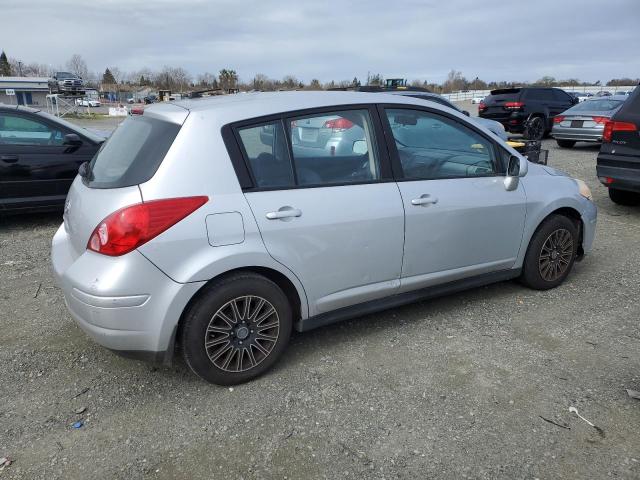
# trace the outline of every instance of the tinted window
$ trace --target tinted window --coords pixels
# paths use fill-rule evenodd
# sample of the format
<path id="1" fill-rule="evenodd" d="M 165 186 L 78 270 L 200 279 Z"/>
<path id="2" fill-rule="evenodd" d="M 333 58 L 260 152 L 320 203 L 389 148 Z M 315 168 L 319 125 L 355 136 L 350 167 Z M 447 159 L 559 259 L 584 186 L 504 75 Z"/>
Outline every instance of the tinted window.
<path id="1" fill-rule="evenodd" d="M 551 89 L 537 89 L 533 88 L 535 89 L 530 89 L 526 90 L 526 97 L 524 98 L 542 101 L 548 101 L 555 100 Z"/>
<path id="2" fill-rule="evenodd" d="M 47 124 L 33 119 L 15 115 L 2 113 L 0 116 L 0 143 L 4 144 L 25 145 L 55 145 L 62 145 L 64 140 L 64 133 L 60 128 L 51 127 Z"/>
<path id="3" fill-rule="evenodd" d="M 482 176 L 495 174 L 494 161 L 494 151 L 491 142 L 473 130 L 460 123 L 439 115 L 414 110 L 396 109 L 388 109 L 386 113 L 395 139 L 404 177 L 415 179 L 435 179 Z"/>
<path id="4" fill-rule="evenodd" d="M 292 118 L 288 119 L 288 128 L 290 133 L 294 165 L 297 179 L 299 185 L 341 184 L 376 180 L 380 178 L 379 160 L 376 151 L 372 124 L 368 110 L 337 111 L 318 115 Z"/>
<path id="5" fill-rule="evenodd" d="M 180 129 L 179 125 L 145 116 L 135 116 L 127 119 L 119 125 L 111 136 L 103 145 L 91 162 L 91 176 L 86 181 L 88 186 L 95 188 L 118 188 L 140 184 L 150 179 L 155 173 L 168 151 Z"/>
<path id="6" fill-rule="evenodd" d="M 239 134 L 246 159 L 248 160 L 257 186 L 262 188 L 285 187 L 294 185 L 293 174 L 284 132 L 281 121 L 277 121 L 258 126 L 239 129 Z"/>
<path id="7" fill-rule="evenodd" d="M 555 89 L 553 90 L 552 90 L 555 100 L 564 102 L 569 103 L 572 101 L 572 97 L 568 94 L 561 90 Z"/>
<path id="8" fill-rule="evenodd" d="M 419 96 L 415 95 L 414 98 L 418 98 L 435 102 L 444 106 L 455 109 L 455 110 L 460 111 L 457 107 L 449 102 L 445 99 L 441 97 L 435 95 L 431 96 Z"/>

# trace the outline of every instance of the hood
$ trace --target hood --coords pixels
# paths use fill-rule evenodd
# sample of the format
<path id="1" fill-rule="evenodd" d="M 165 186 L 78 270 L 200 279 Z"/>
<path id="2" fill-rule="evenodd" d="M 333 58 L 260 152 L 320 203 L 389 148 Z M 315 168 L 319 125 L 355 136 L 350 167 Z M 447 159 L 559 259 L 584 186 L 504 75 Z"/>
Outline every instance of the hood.
<path id="1" fill-rule="evenodd" d="M 550 175 L 557 176 L 563 176 L 570 177 L 570 175 L 565 172 L 562 171 L 554 168 L 547 165 L 541 165 L 541 168 Z"/>

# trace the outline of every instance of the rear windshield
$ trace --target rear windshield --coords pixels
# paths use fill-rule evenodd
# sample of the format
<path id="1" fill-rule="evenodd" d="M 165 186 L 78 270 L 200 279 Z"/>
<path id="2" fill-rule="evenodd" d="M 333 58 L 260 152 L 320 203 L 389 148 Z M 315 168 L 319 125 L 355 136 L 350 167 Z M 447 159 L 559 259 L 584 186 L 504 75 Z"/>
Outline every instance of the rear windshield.
<path id="1" fill-rule="evenodd" d="M 519 88 L 512 88 L 508 89 L 499 89 L 491 91 L 489 96 L 486 96 L 485 103 L 492 102 L 497 102 L 516 99 L 520 95 L 521 89 Z"/>
<path id="2" fill-rule="evenodd" d="M 142 115 L 128 118 L 117 128 L 96 154 L 90 163 L 90 174 L 85 179 L 85 183 L 91 188 L 120 188 L 139 184 L 148 181 L 155 173 L 175 139 L 181 127 L 173 123 Z"/>
<path id="3" fill-rule="evenodd" d="M 574 106 L 570 109 L 572 112 L 577 111 L 610 111 L 615 109 L 619 107 L 624 102 L 620 100 L 599 99 L 597 100 L 588 100 L 578 104 Z"/>

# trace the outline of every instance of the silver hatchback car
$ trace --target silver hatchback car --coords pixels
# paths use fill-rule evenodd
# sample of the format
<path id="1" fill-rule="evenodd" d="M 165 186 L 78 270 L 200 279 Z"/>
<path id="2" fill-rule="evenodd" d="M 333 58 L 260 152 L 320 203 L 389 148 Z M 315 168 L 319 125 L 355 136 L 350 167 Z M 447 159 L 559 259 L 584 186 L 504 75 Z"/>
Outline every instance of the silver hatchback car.
<path id="1" fill-rule="evenodd" d="M 348 92 L 289 92 L 271 94 L 249 94 L 149 106 L 141 116 L 130 117 L 121 124 L 89 164 L 83 165 L 68 195 L 62 224 L 52 240 L 52 264 L 72 316 L 86 333 L 101 344 L 121 354 L 168 362 L 178 344 L 190 369 L 209 382 L 228 385 L 246 381 L 269 369 L 285 349 L 292 330 L 303 331 L 421 299 L 515 278 L 535 289 L 555 288 L 568 276 L 574 262 L 592 248 L 597 212 L 587 185 L 551 168 L 530 163 L 485 128 L 450 109 L 405 96 Z M 352 148 L 330 151 L 299 148 L 300 125 L 319 125 L 325 128 L 353 128 Z"/>

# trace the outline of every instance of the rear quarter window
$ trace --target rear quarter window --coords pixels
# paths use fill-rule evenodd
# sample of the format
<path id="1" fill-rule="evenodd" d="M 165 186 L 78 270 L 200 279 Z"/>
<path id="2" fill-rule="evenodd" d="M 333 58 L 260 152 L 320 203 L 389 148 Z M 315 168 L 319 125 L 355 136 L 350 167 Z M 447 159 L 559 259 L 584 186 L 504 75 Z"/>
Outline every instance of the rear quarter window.
<path id="1" fill-rule="evenodd" d="M 143 115 L 126 119 L 113 133 L 96 154 L 90 163 L 91 175 L 84 181 L 90 188 L 119 188 L 136 185 L 147 181 L 153 177 L 180 130 L 180 125 Z"/>

